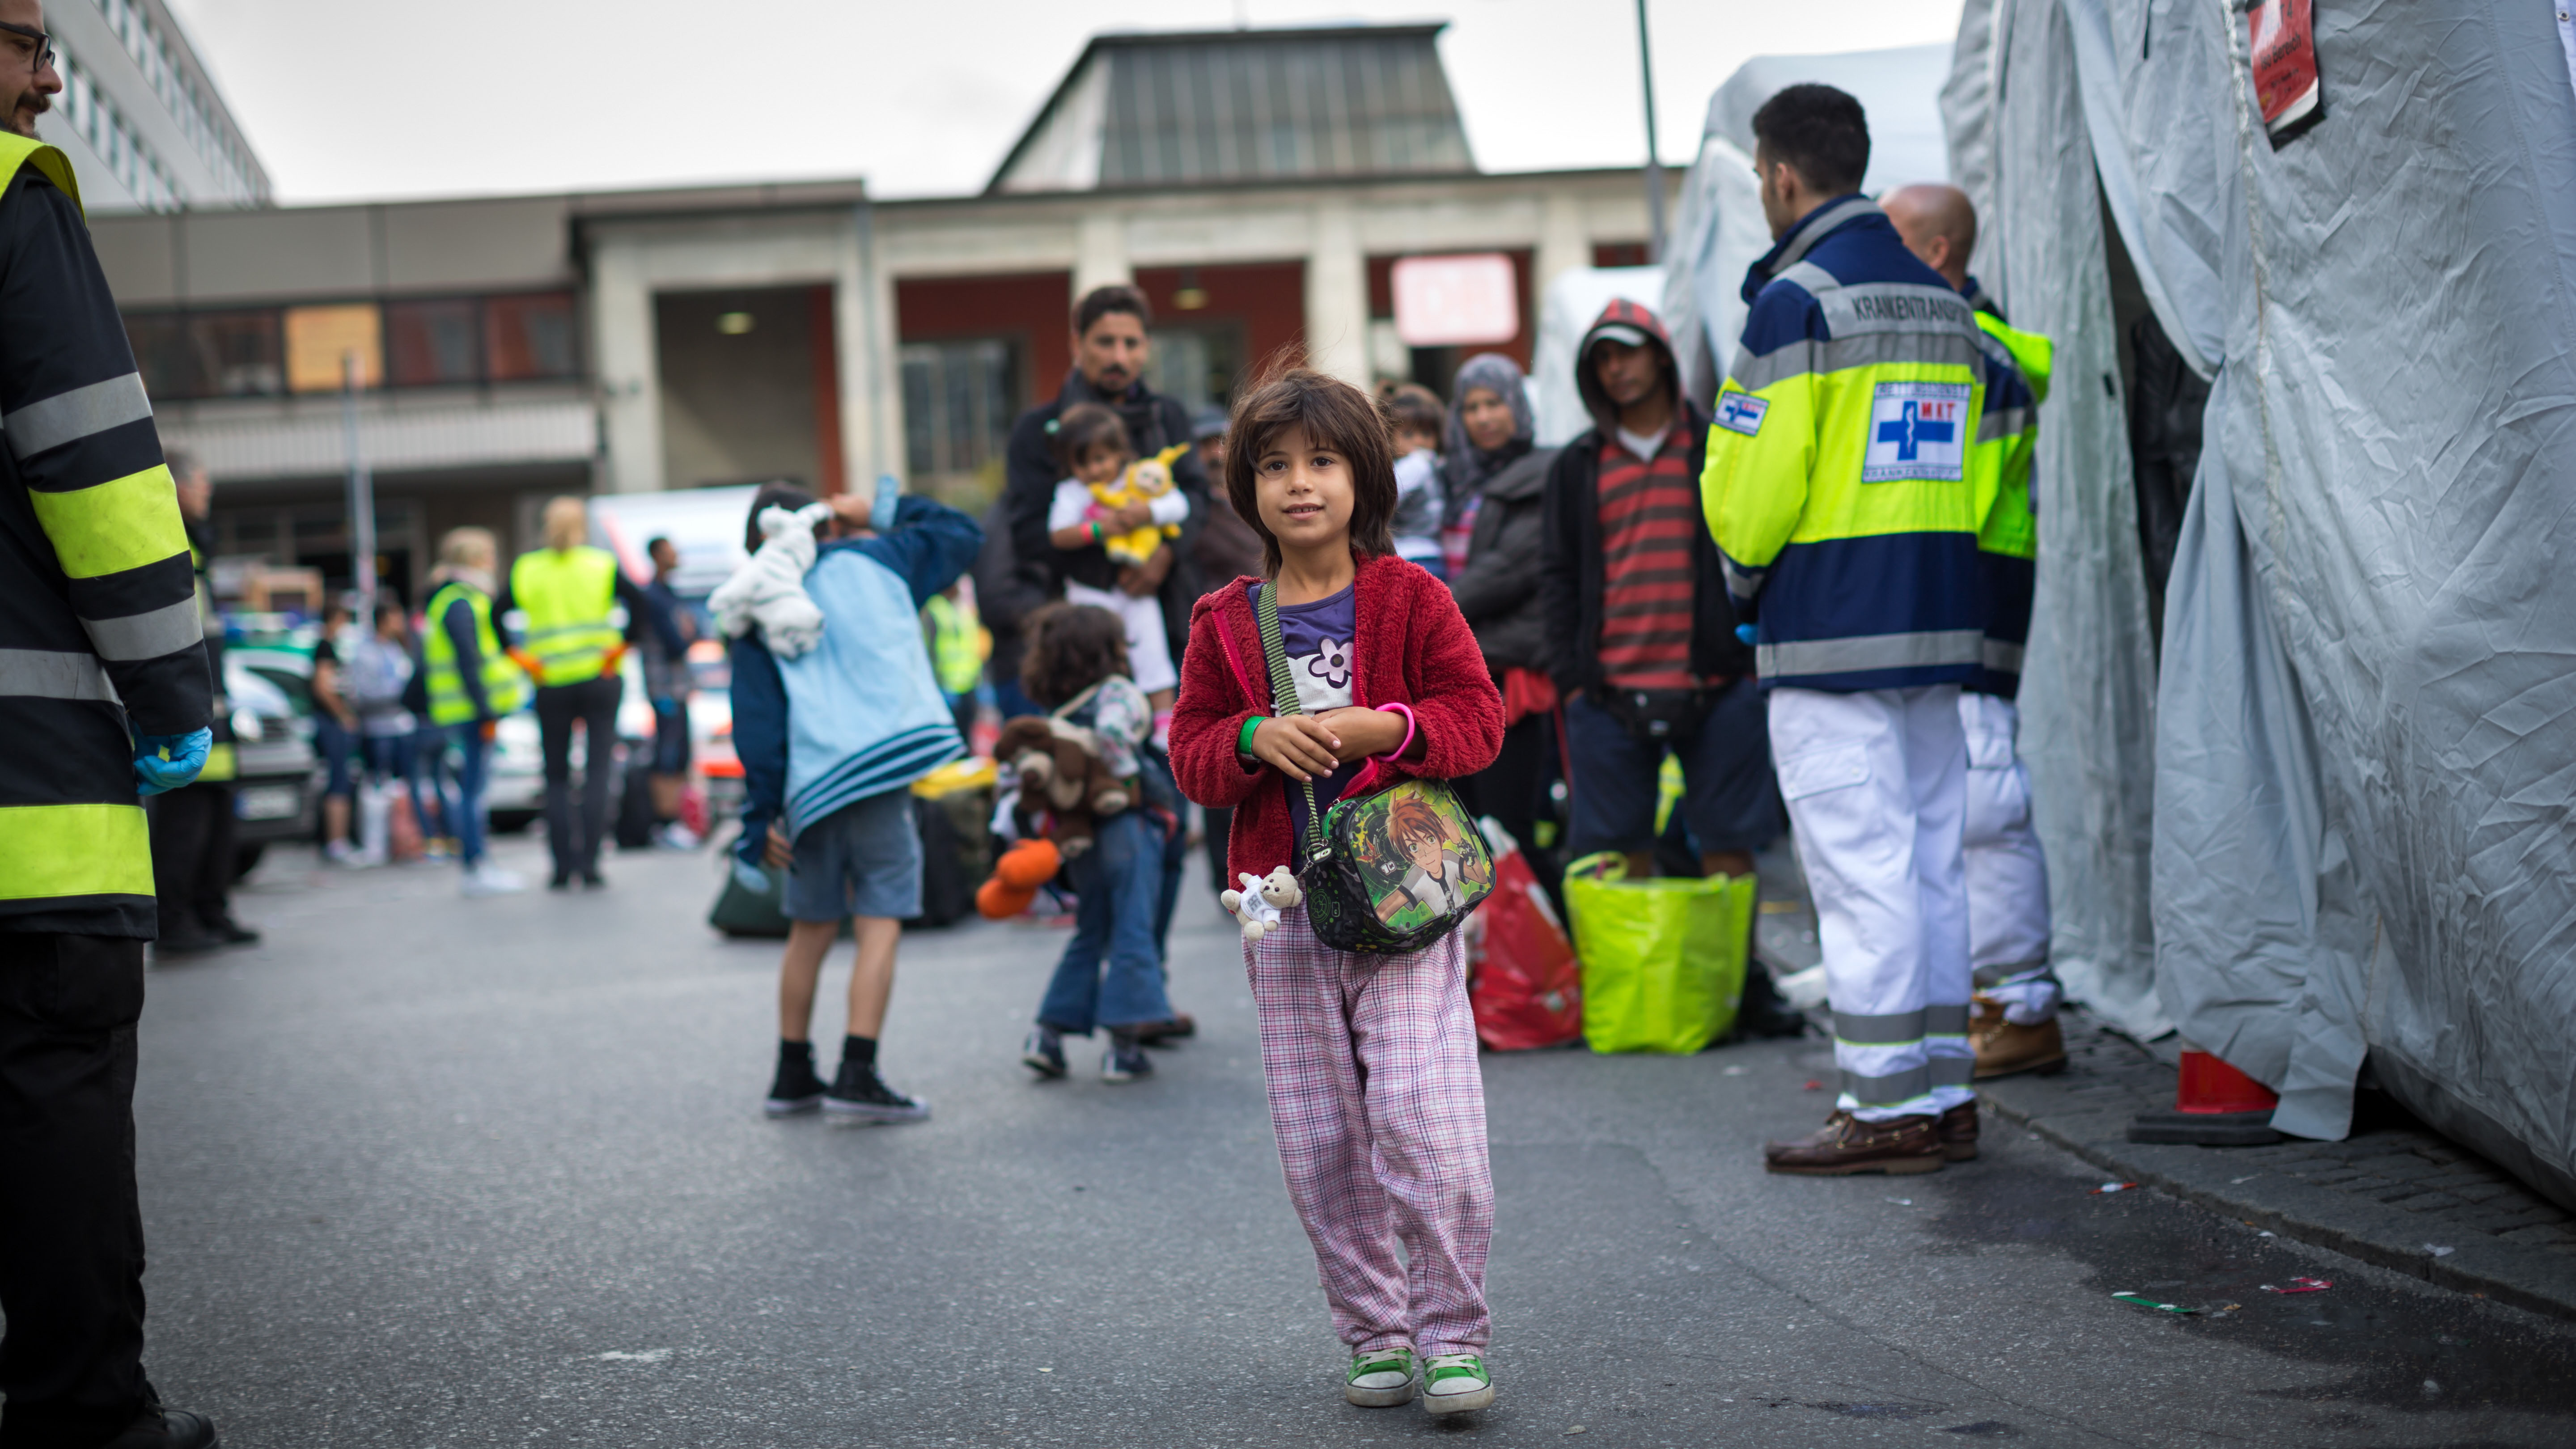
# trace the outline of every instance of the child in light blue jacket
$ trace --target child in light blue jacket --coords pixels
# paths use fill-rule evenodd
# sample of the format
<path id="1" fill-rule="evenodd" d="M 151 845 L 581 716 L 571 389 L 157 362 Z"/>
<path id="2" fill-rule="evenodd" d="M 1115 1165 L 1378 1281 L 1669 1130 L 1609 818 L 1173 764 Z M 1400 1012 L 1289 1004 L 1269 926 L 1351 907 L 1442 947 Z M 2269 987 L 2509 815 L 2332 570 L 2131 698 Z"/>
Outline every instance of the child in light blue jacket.
<path id="1" fill-rule="evenodd" d="M 982 529 L 968 516 L 922 497 L 901 495 L 890 477 L 871 495 L 841 495 L 829 501 L 843 537 L 820 543 L 803 585 L 824 619 L 820 640 L 791 658 L 773 652 L 755 627 L 730 640 L 734 744 L 744 770 L 746 797 L 739 860 L 787 869 L 784 905 L 791 927 L 781 966 L 779 1062 L 765 1110 L 776 1117 L 821 1107 L 830 1120 L 857 1125 L 922 1120 L 929 1104 L 888 1087 L 876 1069 L 876 1050 L 890 993 L 901 920 L 920 915 L 922 863 L 908 786 L 965 751 L 932 669 L 918 619 L 920 608 L 969 568 L 983 543 Z M 828 1089 L 816 1073 L 809 1031 L 821 964 L 844 921 L 854 921 L 856 944 L 842 1060 Z M 802 490 L 771 484 L 754 499 L 747 546 L 762 544 L 761 511 L 813 502 Z"/>

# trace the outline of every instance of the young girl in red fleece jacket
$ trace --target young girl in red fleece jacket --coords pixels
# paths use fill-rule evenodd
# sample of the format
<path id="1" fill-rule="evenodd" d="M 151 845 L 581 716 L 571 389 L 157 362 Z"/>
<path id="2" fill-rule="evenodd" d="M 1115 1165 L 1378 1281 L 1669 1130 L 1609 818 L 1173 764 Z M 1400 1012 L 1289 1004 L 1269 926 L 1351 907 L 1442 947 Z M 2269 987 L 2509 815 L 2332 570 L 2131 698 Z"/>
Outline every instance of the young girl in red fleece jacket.
<path id="1" fill-rule="evenodd" d="M 1329 805 L 1372 759 L 1403 774 L 1448 780 L 1486 768 L 1500 748 L 1504 709 L 1473 637 L 1442 583 L 1394 553 L 1389 525 L 1396 505 L 1389 421 L 1363 392 L 1303 368 L 1261 386 L 1237 407 L 1224 479 L 1233 509 L 1260 533 L 1303 714 L 1277 715 L 1253 603 L 1263 580 L 1238 579 L 1197 602 L 1171 732 L 1171 758 L 1181 791 L 1206 807 L 1233 807 L 1229 872 L 1264 874 L 1291 860 L 1306 804 L 1289 780 L 1312 781 L 1318 806 Z M 1494 1395 L 1483 1357 L 1491 1332 L 1483 1288 L 1493 1209 L 1480 1071 L 1458 932 L 1412 954 L 1362 955 L 1324 947 L 1299 904 L 1245 953 L 1259 1016 L 1268 1097 L 1292 1201 L 1313 1243 L 1336 1332 L 1353 1353 L 1343 1392 L 1355 1405 L 1397 1406 L 1419 1395 L 1434 1414 L 1484 1408 Z"/>

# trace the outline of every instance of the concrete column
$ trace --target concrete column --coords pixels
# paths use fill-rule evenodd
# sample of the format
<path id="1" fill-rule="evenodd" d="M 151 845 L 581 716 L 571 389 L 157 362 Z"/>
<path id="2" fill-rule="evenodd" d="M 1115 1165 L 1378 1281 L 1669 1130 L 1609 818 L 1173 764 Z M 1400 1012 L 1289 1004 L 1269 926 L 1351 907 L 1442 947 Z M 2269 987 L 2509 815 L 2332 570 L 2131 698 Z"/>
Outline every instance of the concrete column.
<path id="1" fill-rule="evenodd" d="M 1076 258 L 1073 281 L 1073 298 L 1078 300 L 1096 287 L 1133 282 L 1133 274 L 1129 258 L 1125 216 L 1119 210 L 1101 208 L 1084 212 L 1077 221 Z"/>
<path id="2" fill-rule="evenodd" d="M 1367 272 L 1354 209 L 1348 201 L 1330 200 L 1318 204 L 1304 280 L 1305 335 L 1309 366 L 1362 387 L 1369 385 Z"/>
<path id="3" fill-rule="evenodd" d="M 883 265 L 874 234 L 875 218 L 863 210 L 854 210 L 836 275 L 834 311 L 845 475 L 851 489 L 865 491 L 880 473 L 905 474 L 900 396 L 899 337 L 894 281 Z"/>
<path id="4" fill-rule="evenodd" d="M 593 253 L 589 308 L 592 357 L 598 381 L 604 454 L 597 486 L 601 491 L 648 492 L 663 488 L 664 459 L 653 292 L 638 255 L 629 247 L 608 243 Z"/>
<path id="5" fill-rule="evenodd" d="M 1558 275 L 1570 269 L 1590 266 L 1592 242 L 1581 199 L 1566 187 L 1549 190 L 1543 197 L 1540 239 L 1535 253 L 1533 283 L 1536 297 L 1544 297 L 1547 286 Z"/>

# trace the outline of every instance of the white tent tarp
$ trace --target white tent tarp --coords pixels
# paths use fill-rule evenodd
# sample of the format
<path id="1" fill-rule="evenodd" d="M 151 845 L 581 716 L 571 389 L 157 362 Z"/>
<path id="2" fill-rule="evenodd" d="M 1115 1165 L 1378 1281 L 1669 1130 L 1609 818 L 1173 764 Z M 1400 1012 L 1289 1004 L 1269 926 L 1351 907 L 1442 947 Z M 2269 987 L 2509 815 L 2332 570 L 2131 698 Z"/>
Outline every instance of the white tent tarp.
<path id="1" fill-rule="evenodd" d="M 2318 9 L 2316 41 L 2326 119 L 2276 152 L 2253 110 L 2244 13 L 2224 0 L 1969 0 L 1946 99 L 1956 165 L 1987 221 L 1977 266 L 2017 322 L 2056 336 L 2062 361 L 2042 435 L 2042 582 L 2024 721 L 2035 764 L 2079 736 L 2128 736 L 2151 718 L 2156 999 L 2188 1038 L 2283 1092 L 2277 1125 L 2308 1136 L 2343 1136 L 2363 1059 L 2410 1107 L 2566 1200 L 2576 1193 L 2576 740 L 2576 612 L 2565 566 L 2576 524 L 2576 94 L 2549 7 L 2487 0 Z M 2065 406 L 2112 353 L 2099 216 L 2109 212 L 2164 332 L 2211 383 L 2201 459 L 2170 581 L 2153 710 L 2131 699 L 2137 649 L 2134 516 L 2122 517 L 2127 465 L 2118 409 L 2072 417 Z M 2077 802 L 2055 775 L 2034 780 L 2043 811 L 2079 811 L 2124 842 L 2139 820 L 2131 775 L 2086 774 Z M 2064 821 L 2047 839 L 2058 869 Z"/>

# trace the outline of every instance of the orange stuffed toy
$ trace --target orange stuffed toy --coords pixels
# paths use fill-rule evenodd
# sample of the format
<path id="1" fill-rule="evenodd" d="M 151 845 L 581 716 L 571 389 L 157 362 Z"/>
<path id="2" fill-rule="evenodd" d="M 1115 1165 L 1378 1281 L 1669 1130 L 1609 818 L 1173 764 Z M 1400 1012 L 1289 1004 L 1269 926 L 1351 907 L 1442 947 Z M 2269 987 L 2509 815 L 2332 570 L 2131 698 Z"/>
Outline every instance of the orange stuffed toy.
<path id="1" fill-rule="evenodd" d="M 994 874 L 977 890 L 976 902 L 979 913 L 989 919 L 1003 919 L 1023 912 L 1033 900 L 1039 888 L 1055 877 L 1063 861 L 1055 842 L 1042 838 L 1023 840 L 1005 851 L 997 862 Z"/>

